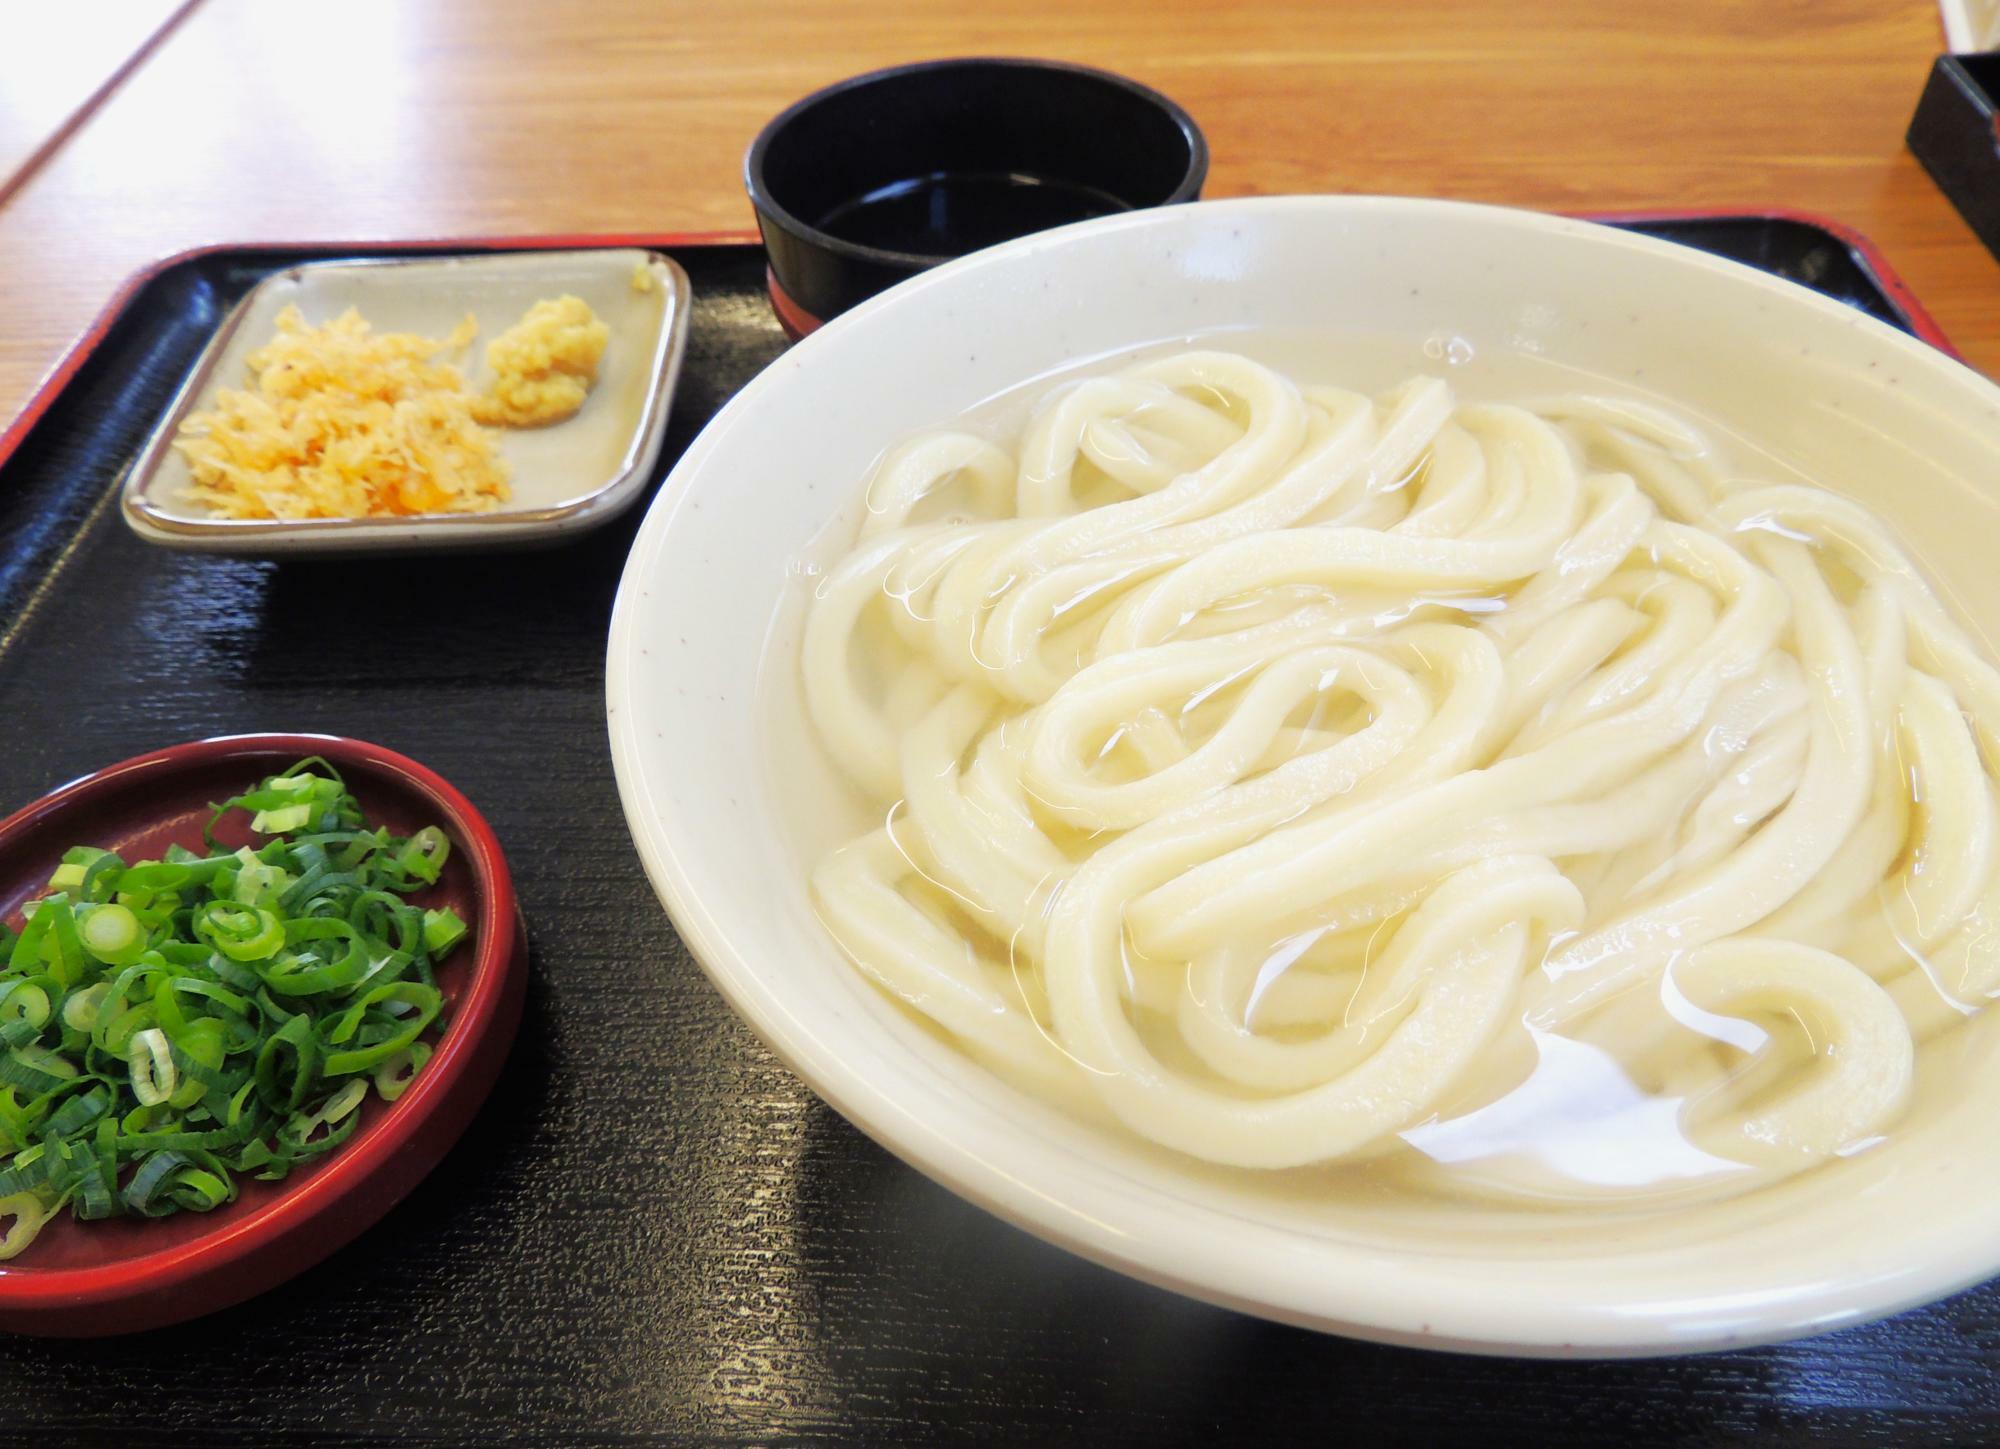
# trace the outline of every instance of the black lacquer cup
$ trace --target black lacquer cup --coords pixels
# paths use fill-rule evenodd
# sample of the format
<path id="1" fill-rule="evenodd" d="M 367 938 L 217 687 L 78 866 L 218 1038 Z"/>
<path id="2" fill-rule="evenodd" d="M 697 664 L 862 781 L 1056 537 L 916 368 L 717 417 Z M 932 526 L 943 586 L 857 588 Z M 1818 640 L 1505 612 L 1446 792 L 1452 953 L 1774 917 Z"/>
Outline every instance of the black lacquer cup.
<path id="1" fill-rule="evenodd" d="M 757 136 L 746 157 L 746 182 L 769 259 L 769 287 L 780 321 L 796 337 L 885 288 L 951 258 L 1013 237 L 1093 216 L 1195 200 L 1207 172 L 1207 143 L 1189 114 L 1162 94 L 1107 71 L 1042 60 L 978 58 L 928 62 L 868 73 L 816 92 L 783 111 Z"/>
<path id="2" fill-rule="evenodd" d="M 1906 143 L 1968 224 L 1996 257 L 2000 259 L 2000 53 L 1970 53 L 1938 56 L 1907 133 Z"/>

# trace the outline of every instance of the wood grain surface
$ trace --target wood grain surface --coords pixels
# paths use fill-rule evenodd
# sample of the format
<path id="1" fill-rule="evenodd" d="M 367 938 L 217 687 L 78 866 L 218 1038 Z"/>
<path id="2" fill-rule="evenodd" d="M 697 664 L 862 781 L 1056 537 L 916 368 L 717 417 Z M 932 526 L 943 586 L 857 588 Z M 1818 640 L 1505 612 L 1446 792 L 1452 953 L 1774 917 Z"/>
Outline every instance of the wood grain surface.
<path id="1" fill-rule="evenodd" d="M 1672 0 L 1644 6 L 1589 0 L 1395 0 L 1222 4 L 1191 0 L 598 0 L 586 4 L 520 0 L 206 0 L 0 211 L 0 419 L 9 418 L 123 278 L 157 256 L 208 241 L 747 227 L 739 161 L 752 134 L 780 106 L 824 82 L 879 65 L 955 53 L 1034 54 L 1102 64 L 1162 88 L 1189 107 L 1215 153 L 1209 195 L 1345 190 L 1439 195 L 1568 210 L 1764 205 L 1820 211 L 1872 235 L 1976 367 L 2000 371 L 2000 269 L 1901 145 L 1903 133 L 1942 34 L 1931 0 Z"/>
<path id="2" fill-rule="evenodd" d="M 10 193 L 29 170 L 48 155 L 101 97 L 115 88 L 122 70 L 195 0 L 96 0 L 89 4 L 39 4 L 16 0 L 0 5 L 0 199 Z"/>

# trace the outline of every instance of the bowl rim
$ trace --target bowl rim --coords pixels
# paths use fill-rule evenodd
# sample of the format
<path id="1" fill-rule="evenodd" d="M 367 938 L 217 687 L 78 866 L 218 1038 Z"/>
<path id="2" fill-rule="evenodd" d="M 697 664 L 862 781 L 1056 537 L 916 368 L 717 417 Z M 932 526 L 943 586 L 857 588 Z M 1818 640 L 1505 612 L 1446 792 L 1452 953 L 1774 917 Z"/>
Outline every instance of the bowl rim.
<path id="1" fill-rule="evenodd" d="M 1427 1274 L 1379 1249 L 1348 1248 L 1348 1263 L 1365 1263 L 1369 1272 L 1326 1291 L 1279 1263 L 1248 1272 L 1135 1196 L 1123 1200 L 1156 1238 L 1099 1220 L 1078 1203 L 1046 1194 L 939 1123 L 899 1101 L 796 1013 L 737 948 L 726 925 L 694 890 L 682 854 L 702 838 L 703 821 L 672 819 L 669 801 L 641 790 L 644 754 L 632 683 L 645 664 L 636 622 L 648 577 L 679 517 L 688 476 L 702 470 L 764 397 L 884 309 L 906 307 L 966 274 L 1036 250 L 1060 248 L 1078 234 L 1175 227 L 1205 218 L 1325 212 L 1357 225 L 1375 213 L 1467 217 L 1545 237 L 1587 235 L 1608 249 L 1645 253 L 1690 269 L 1722 275 L 1778 301 L 1853 327 L 1909 365 L 1984 391 L 2000 404 L 2000 387 L 1960 360 L 1886 323 L 1790 281 L 1680 244 L 1581 219 L 1494 205 L 1428 198 L 1320 195 L 1241 198 L 1101 218 L 1030 235 L 920 273 L 829 321 L 790 349 L 787 367 L 767 369 L 726 403 L 688 448 L 658 491 L 635 538 L 615 602 L 607 647 L 606 699 L 614 772 L 641 863 L 679 934 L 718 990 L 765 1044 L 839 1113 L 892 1153 L 945 1187 L 1039 1238 L 1138 1280 L 1266 1319 L 1383 1343 L 1482 1354 L 1560 1358 L 1674 1355 L 1750 1347 L 1852 1326 L 1937 1300 L 1991 1276 L 2000 1265 L 2000 1228 L 1989 1253 L 1969 1259 L 1914 1255 L 1893 1271 L 1866 1278 L 1831 1278 L 1686 1325 L 1695 1315 L 1662 1319 L 1607 1302 L 1570 1304 L 1521 1299 L 1497 1306 L 1490 1288 L 1461 1293 L 1440 1268 Z"/>
<path id="2" fill-rule="evenodd" d="M 276 1284 L 260 1281 L 246 1293 L 230 1274 L 247 1267 L 244 1260 L 322 1222 L 341 1202 L 374 1180 L 455 1095 L 492 1029 L 506 1030 L 509 987 L 519 974 L 515 891 L 498 839 L 478 809 L 455 787 L 421 763 L 388 748 L 349 737 L 307 733 L 256 733 L 205 738 L 142 753 L 83 775 L 35 799 L 0 821 L 0 849 L 21 832 L 68 811 L 198 766 L 272 756 L 324 756 L 337 766 L 361 765 L 390 773 L 441 808 L 471 867 L 477 899 L 477 948 L 460 1002 L 439 1039 L 431 1061 L 385 1113 L 375 1131 L 348 1151 L 336 1152 L 314 1176 L 276 1194 L 260 1211 L 175 1247 L 83 1268 L 49 1269 L 0 1265 L 0 1321 L 32 1332 L 38 1313 L 67 1320 L 129 1300 L 177 1292 L 199 1300 L 169 1314 L 149 1313 L 141 1327 L 208 1312 Z M 307 1249 L 275 1281 L 291 1276 L 347 1242 L 365 1223 Z M 366 1222 L 372 1222 L 402 1195 L 396 1191 Z"/>
<path id="3" fill-rule="evenodd" d="M 1197 197 L 1208 173 L 1209 155 L 1206 138 L 1189 112 L 1165 94 L 1133 79 L 1105 69 L 1073 62 L 1027 57 L 962 56 L 942 58 L 887 67 L 848 77 L 814 91 L 789 105 L 764 125 L 747 149 L 743 163 L 745 188 L 755 211 L 801 241 L 838 257 L 899 269 L 929 269 L 959 258 L 951 254 L 931 254 L 882 248 L 845 240 L 803 220 L 774 197 L 765 174 L 766 157 L 777 136 L 798 118 L 828 99 L 888 80 L 940 70 L 981 68 L 1062 73 L 1108 84 L 1156 107 L 1172 121 L 1188 144 L 1188 160 L 1180 180 L 1168 196 L 1139 210 L 1188 202 Z"/>

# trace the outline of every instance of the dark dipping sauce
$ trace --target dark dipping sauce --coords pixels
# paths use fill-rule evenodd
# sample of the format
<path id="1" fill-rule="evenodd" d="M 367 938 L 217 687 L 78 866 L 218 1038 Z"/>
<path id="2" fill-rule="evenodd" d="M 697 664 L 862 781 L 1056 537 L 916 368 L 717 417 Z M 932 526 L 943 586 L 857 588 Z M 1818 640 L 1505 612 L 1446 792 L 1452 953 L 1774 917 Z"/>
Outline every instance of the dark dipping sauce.
<path id="1" fill-rule="evenodd" d="M 820 230 L 850 243 L 892 251 L 930 256 L 955 256 L 1058 226 L 1132 209 L 1113 194 L 1079 183 L 1014 172 L 938 172 L 886 184 L 835 207 L 816 222 Z"/>

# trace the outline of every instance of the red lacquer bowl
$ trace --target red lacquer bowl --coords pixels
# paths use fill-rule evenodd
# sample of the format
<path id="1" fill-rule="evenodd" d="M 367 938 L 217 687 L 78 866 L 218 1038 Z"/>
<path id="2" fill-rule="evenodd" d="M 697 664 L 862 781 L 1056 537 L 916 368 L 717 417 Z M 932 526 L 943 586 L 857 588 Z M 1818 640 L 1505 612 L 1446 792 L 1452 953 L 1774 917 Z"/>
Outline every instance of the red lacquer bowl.
<path id="1" fill-rule="evenodd" d="M 437 968 L 446 1003 L 435 1054 L 393 1105 L 369 1096 L 361 1125 L 341 1148 L 272 1184 L 242 1178 L 238 1200 L 210 1213 L 79 1223 L 65 1210 L 19 1257 L 0 1265 L 0 1330 L 60 1336 L 98 1336 L 147 1329 L 196 1317 L 261 1293 L 320 1261 L 377 1221 L 434 1167 L 467 1126 L 494 1084 L 519 1026 L 527 959 L 509 871 L 494 833 L 476 808 L 445 780 L 408 758 L 376 745 L 332 736 L 265 734 L 209 739 L 138 756 L 68 784 L 0 822 L 0 915 L 18 926 L 20 905 L 41 895 L 63 850 L 82 843 L 115 849 L 128 860 L 157 857 L 171 841 L 199 850 L 209 807 L 304 757 L 322 755 L 340 771 L 371 823 L 402 834 L 437 823 L 454 845 L 439 883 L 412 900 L 455 909 L 471 926 L 469 938 Z M 247 822 L 239 813 L 216 833 L 225 846 L 248 841 Z"/>

